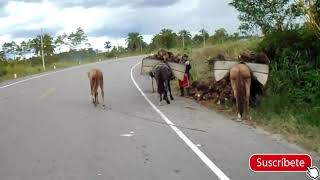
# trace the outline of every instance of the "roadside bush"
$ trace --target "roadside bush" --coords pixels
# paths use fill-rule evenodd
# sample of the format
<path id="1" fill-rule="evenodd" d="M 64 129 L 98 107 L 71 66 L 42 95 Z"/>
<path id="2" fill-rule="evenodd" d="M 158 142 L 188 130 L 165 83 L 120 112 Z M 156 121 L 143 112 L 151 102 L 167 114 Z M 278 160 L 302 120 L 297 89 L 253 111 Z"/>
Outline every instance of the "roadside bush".
<path id="1" fill-rule="evenodd" d="M 310 125 L 320 127 L 320 119 L 319 121 L 320 112 L 320 41 L 315 34 L 306 27 L 301 27 L 303 28 L 282 32 L 275 32 L 266 36 L 259 45 L 258 49 L 267 53 L 271 60 L 271 70 L 267 93 L 268 97 L 264 99 L 264 101 L 260 110 L 268 114 L 269 113 L 283 114 L 289 112 L 297 121 L 301 126 L 306 125 Z M 279 97 L 281 95 L 280 101 L 273 97 Z"/>
<path id="2" fill-rule="evenodd" d="M 5 76 L 7 73 L 7 63 L 5 62 L 0 62 L 0 77 L 3 76 Z"/>
<path id="3" fill-rule="evenodd" d="M 320 88 L 320 78 L 319 74 L 320 66 L 320 40 L 306 28 L 284 32 L 278 32 L 268 35 L 260 44 L 258 49 L 266 52 L 271 60 L 271 82 L 270 87 L 274 93 L 288 92 L 292 99 L 294 99 L 298 102 L 312 103 L 318 97 L 318 93 L 314 90 Z"/>

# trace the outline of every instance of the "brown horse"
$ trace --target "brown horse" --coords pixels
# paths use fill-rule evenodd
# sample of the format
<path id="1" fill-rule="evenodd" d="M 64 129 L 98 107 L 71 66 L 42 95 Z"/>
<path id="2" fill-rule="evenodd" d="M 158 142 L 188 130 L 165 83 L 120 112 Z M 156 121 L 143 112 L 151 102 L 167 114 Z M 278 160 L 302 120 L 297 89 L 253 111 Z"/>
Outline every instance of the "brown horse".
<path id="1" fill-rule="evenodd" d="M 101 94 L 102 98 L 102 102 L 103 102 L 102 106 L 105 107 L 104 100 L 104 96 L 103 79 L 103 74 L 101 70 L 97 69 L 93 69 L 88 72 L 87 73 L 88 77 L 90 81 L 91 94 L 92 102 L 95 105 L 93 106 L 97 106 L 98 103 L 99 105 L 98 96 L 98 88 L 100 85 Z"/>
<path id="2" fill-rule="evenodd" d="M 236 101 L 238 113 L 238 120 L 241 121 L 244 113 L 246 111 L 247 113 L 249 106 L 250 91 L 251 81 L 251 72 L 249 68 L 246 64 L 243 63 L 239 63 L 231 68 L 230 73 L 230 78 L 231 84 Z"/>

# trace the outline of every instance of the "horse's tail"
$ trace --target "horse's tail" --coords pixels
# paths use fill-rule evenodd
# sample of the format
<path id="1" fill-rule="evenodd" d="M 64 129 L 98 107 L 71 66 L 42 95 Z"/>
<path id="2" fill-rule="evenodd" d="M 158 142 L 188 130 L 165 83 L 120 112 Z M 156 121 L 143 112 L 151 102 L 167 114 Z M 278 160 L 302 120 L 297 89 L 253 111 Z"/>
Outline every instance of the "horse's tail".
<path id="1" fill-rule="evenodd" d="M 103 88 L 104 84 L 103 74 L 101 72 L 101 75 L 99 81 L 99 85 L 102 90 L 104 87 Z"/>
<path id="2" fill-rule="evenodd" d="M 94 93 L 93 96 L 96 92 L 96 91 L 98 84 L 98 77 L 97 79 L 96 75 L 92 77 L 91 78 L 92 83 L 91 81 L 92 85 L 92 93 Z"/>
<path id="3" fill-rule="evenodd" d="M 236 80 L 237 96 L 238 101 L 237 102 L 238 110 L 242 118 L 242 116 L 244 111 L 245 105 L 245 98 L 246 94 L 245 87 L 245 83 L 240 71 L 239 70 L 238 75 Z"/>
<path id="4" fill-rule="evenodd" d="M 103 107 L 105 106 L 104 101 L 104 80 L 103 75 L 101 72 L 100 77 L 99 84 L 101 93 L 102 101 L 103 105 L 102 103 Z"/>

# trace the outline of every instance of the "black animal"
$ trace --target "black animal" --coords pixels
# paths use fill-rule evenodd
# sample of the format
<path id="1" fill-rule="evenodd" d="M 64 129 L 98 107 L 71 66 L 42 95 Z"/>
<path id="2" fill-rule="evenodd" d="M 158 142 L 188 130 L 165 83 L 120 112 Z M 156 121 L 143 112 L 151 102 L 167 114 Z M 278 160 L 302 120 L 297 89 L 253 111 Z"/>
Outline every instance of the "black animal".
<path id="1" fill-rule="evenodd" d="M 160 105 L 163 99 L 166 100 L 167 104 L 170 104 L 170 102 L 168 98 L 167 93 L 169 90 L 171 100 L 175 100 L 174 99 L 172 95 L 170 83 L 171 80 L 174 79 L 174 75 L 170 67 L 165 63 L 160 63 L 156 65 L 155 65 L 150 73 L 150 76 L 156 80 L 157 84 L 157 90 L 160 96 Z"/>

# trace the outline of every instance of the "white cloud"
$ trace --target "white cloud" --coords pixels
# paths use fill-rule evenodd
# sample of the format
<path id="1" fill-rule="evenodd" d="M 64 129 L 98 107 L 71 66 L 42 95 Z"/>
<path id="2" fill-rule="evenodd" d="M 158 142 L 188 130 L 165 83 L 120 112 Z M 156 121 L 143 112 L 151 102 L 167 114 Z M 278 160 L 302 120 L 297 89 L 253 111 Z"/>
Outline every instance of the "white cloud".
<path id="1" fill-rule="evenodd" d="M 0 38 L 0 42 L 10 42 L 12 39 L 10 35 L 6 34 L 7 35 L 1 35 Z"/>
<path id="2" fill-rule="evenodd" d="M 40 33 L 40 28 L 44 28 L 44 32 L 49 33 L 53 36 L 74 31 L 79 27 L 83 28 L 89 37 L 89 41 L 93 46 L 93 48 L 103 49 L 103 44 L 107 40 L 123 46 L 125 45 L 125 37 L 128 32 L 137 31 L 144 35 L 145 40 L 150 41 L 153 34 L 158 32 L 163 28 L 170 28 L 176 31 L 186 29 L 192 32 L 196 32 L 203 27 L 211 33 L 216 29 L 224 27 L 230 32 L 235 32 L 238 26 L 237 13 L 232 7 L 228 6 L 228 2 L 219 0 L 166 0 L 162 1 L 158 0 L 153 0 L 149 1 L 143 0 L 132 0 L 106 1 L 102 0 L 84 1 L 71 0 L 63 1 L 38 0 L 25 2 L 21 0 L 19 1 L 10 1 L 3 7 L 5 14 L 0 20 L 0 44 L 19 38 L 31 38 Z"/>
<path id="3" fill-rule="evenodd" d="M 5 32 L 9 32 L 16 29 L 27 29 L 27 30 L 36 28 L 34 26 L 35 24 L 39 25 L 41 24 L 36 24 L 40 21 L 46 17 L 48 12 L 53 12 L 54 7 L 50 6 L 50 4 L 48 3 L 44 3 L 40 4 L 36 3 L 14 2 L 15 1 L 8 3 L 5 9 L 5 13 L 6 11 L 7 16 L 3 17 L 0 18 L 0 31 L 1 33 Z"/>

